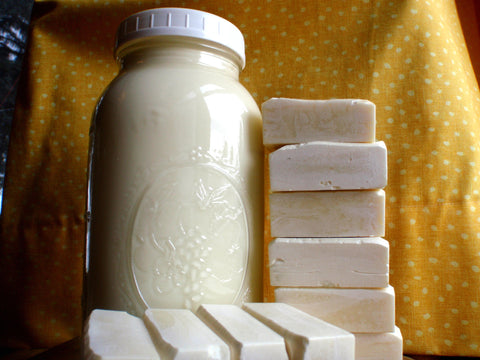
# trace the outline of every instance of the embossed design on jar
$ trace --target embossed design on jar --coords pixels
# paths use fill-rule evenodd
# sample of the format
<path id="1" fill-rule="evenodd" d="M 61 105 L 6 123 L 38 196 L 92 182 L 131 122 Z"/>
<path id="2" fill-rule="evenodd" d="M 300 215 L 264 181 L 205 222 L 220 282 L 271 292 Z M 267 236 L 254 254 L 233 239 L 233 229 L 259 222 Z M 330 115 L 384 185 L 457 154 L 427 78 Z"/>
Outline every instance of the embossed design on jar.
<path id="1" fill-rule="evenodd" d="M 233 183 L 227 176 L 210 165 L 203 164 L 169 168 L 156 177 L 153 183 L 147 186 L 139 201 L 131 222 L 131 267 L 137 290 L 145 305 L 151 307 L 182 307 L 194 309 L 201 303 L 233 303 L 242 289 L 247 266 L 248 248 L 248 231 L 246 211 L 241 197 Z"/>

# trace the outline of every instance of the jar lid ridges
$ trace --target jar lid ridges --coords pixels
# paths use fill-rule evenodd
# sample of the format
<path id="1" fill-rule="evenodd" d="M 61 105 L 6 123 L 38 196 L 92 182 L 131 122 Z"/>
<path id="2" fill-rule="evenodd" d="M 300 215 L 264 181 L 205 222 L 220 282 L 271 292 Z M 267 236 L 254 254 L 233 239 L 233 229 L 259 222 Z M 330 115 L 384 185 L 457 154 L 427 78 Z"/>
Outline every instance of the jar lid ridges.
<path id="1" fill-rule="evenodd" d="M 127 43 L 131 41 L 146 37 L 159 36 L 167 36 L 169 35 L 190 37 L 212 41 L 222 45 L 234 51 L 241 60 L 241 67 L 243 68 L 245 64 L 245 47 L 243 35 L 239 29 L 233 24 L 227 20 L 219 16 L 204 11 L 182 8 L 157 8 L 136 13 L 123 20 L 119 27 L 116 38 L 115 47 L 116 52 Z"/>

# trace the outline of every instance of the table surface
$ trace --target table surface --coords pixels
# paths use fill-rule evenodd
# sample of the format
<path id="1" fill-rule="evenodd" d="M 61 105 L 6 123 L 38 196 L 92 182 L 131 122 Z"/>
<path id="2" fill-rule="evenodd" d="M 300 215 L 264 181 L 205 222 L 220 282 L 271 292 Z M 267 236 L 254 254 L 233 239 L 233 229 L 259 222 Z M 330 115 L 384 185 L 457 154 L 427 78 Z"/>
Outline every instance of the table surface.
<path id="1" fill-rule="evenodd" d="M 78 337 L 44 352 L 40 350 L 32 351 L 24 351 L 15 353 L 4 357 L 0 357 L 0 360 L 77 360 L 81 360 L 81 345 L 80 338 Z M 414 355 L 404 356 L 404 360 L 459 360 L 463 359 L 468 360 L 479 360 L 480 358 L 449 357 Z"/>
<path id="2" fill-rule="evenodd" d="M 68 360 L 81 360 L 81 344 L 80 339 L 81 338 L 77 337 L 73 339 L 48 350 L 39 350 L 21 351 L 10 354 L 4 357 L 0 357 L 0 360 Z"/>

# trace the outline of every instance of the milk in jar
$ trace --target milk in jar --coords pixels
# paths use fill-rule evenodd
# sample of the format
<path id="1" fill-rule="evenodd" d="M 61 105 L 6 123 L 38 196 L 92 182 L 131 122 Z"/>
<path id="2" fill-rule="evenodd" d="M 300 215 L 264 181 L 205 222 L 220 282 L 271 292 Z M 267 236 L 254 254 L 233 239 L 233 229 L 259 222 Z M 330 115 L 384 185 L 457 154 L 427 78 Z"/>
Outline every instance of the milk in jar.
<path id="1" fill-rule="evenodd" d="M 85 310 L 87 314 L 95 308 L 122 310 L 141 316 L 146 308 L 196 308 L 203 303 L 236 303 L 261 301 L 263 232 L 263 155 L 260 112 L 253 98 L 239 82 L 239 74 L 245 65 L 244 42 L 242 34 L 233 24 L 218 16 L 197 10 L 174 8 L 158 8 L 131 15 L 120 24 L 114 53 L 120 65 L 120 72 L 101 96 L 93 115 L 90 138 L 85 279 Z"/>

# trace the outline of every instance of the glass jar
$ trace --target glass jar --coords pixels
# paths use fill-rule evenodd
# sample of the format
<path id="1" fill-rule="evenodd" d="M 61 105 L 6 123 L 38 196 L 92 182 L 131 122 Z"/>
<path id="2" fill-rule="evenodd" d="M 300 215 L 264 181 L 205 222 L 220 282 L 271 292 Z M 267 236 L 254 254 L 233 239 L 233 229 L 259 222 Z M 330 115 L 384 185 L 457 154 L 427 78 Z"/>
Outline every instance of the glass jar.
<path id="1" fill-rule="evenodd" d="M 201 303 L 240 303 L 244 301 L 261 301 L 263 232 L 263 158 L 261 114 L 253 98 L 239 82 L 239 74 L 245 64 L 243 35 L 233 24 L 215 15 L 195 10 L 176 8 L 160 8 L 137 13 L 124 20 L 118 29 L 115 54 L 122 69 L 100 98 L 93 116 L 90 136 L 85 279 L 85 310 L 87 314 L 94 308 L 124 310 L 140 317 L 146 308 L 189 308 L 195 310 Z"/>

